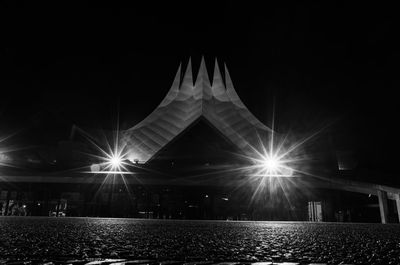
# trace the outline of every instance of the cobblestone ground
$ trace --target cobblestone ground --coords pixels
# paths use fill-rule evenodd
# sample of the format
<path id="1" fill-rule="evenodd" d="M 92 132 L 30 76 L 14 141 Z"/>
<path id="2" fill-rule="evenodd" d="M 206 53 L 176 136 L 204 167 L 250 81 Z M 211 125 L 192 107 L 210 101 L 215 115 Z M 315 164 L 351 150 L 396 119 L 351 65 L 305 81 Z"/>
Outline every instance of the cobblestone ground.
<path id="1" fill-rule="evenodd" d="M 204 221 L 184 221 L 94 218 L 66 218 L 0 217 L 0 263 L 21 264 L 115 264 L 159 264 L 163 265 L 184 264 L 212 264 L 217 263 L 231 265 L 239 263 L 286 264 L 400 264 L 400 225 L 317 223 Z"/>

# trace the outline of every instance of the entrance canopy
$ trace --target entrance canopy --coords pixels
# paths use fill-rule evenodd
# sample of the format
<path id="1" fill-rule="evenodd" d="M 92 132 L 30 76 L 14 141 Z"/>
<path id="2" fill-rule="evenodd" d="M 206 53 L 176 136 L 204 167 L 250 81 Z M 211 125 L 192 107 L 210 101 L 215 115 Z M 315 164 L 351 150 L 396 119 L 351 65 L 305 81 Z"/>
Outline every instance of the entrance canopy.
<path id="1" fill-rule="evenodd" d="M 137 125 L 123 132 L 123 140 L 128 153 L 129 160 L 145 163 L 151 159 L 162 149 L 188 128 L 191 124 L 203 117 L 223 135 L 246 154 L 250 155 L 249 152 L 262 151 L 262 141 L 266 139 L 271 130 L 257 119 L 247 108 L 240 99 L 234 88 L 226 65 L 224 65 L 225 81 L 222 76 L 217 61 L 215 62 L 213 78 L 211 84 L 207 71 L 203 57 L 201 63 L 197 77 L 194 82 L 190 58 L 182 82 L 181 81 L 181 65 L 179 67 L 172 86 L 160 104 L 153 112 Z"/>

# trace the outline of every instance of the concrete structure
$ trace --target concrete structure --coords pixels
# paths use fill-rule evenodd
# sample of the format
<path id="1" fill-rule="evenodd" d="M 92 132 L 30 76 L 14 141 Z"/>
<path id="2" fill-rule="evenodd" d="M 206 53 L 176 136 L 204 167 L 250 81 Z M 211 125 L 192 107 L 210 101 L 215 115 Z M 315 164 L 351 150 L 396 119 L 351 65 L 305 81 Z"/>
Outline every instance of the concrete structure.
<path id="1" fill-rule="evenodd" d="M 254 148 L 260 147 L 259 141 L 267 136 L 272 130 L 264 125 L 251 113 L 240 99 L 235 90 L 226 65 L 225 69 L 225 81 L 222 77 L 216 60 L 214 68 L 213 82 L 211 84 L 203 57 L 195 83 L 192 72 L 191 61 L 189 60 L 182 83 L 180 80 L 181 66 L 178 70 L 171 88 L 159 106 L 147 117 L 141 122 L 132 128 L 123 132 L 123 139 L 129 151 L 129 158 L 132 162 L 137 160 L 144 163 L 148 161 L 153 157 L 164 147 L 182 133 L 198 119 L 203 118 L 241 150 L 244 154 L 254 152 Z"/>
<path id="2" fill-rule="evenodd" d="M 259 148 L 259 139 L 264 139 L 272 130 L 264 125 L 248 110 L 235 91 L 233 84 L 226 66 L 225 67 L 225 80 L 223 80 L 216 60 L 214 68 L 213 83 L 210 82 L 204 60 L 202 57 L 200 68 L 194 85 L 191 63 L 190 59 L 182 82 L 180 82 L 181 67 L 179 67 L 171 88 L 161 103 L 150 115 L 137 125 L 123 133 L 124 139 L 129 150 L 129 160 L 146 162 L 199 118 L 204 118 L 221 133 L 247 155 L 254 153 L 254 149 Z M 396 201 L 400 221 L 400 189 L 366 183 L 346 181 L 334 178 L 330 182 L 322 183 L 318 185 L 333 187 L 338 189 L 376 195 L 378 196 L 382 223 L 387 223 L 387 197 Z"/>
<path id="3" fill-rule="evenodd" d="M 203 119 L 246 155 L 251 155 L 254 151 L 261 152 L 260 139 L 267 139 L 272 130 L 260 122 L 245 106 L 235 91 L 227 68 L 224 66 L 225 78 L 223 78 L 216 61 L 211 84 L 203 58 L 195 82 L 194 81 L 190 59 L 181 82 L 181 66 L 178 70 L 171 88 L 166 96 L 155 110 L 139 124 L 127 130 L 122 132 L 122 139 L 126 148 L 129 152 L 129 159 L 133 162 L 139 161 L 144 165 L 153 158 L 164 148 L 198 120 Z M 378 197 L 380 213 L 382 223 L 388 223 L 388 199 L 396 201 L 398 217 L 400 221 L 400 189 L 387 186 L 357 181 L 345 180 L 334 176 L 324 179 L 306 176 L 298 178 L 294 181 L 306 183 L 310 186 L 317 188 L 341 190 L 365 194 L 370 194 Z M 45 183 L 50 184 L 103 185 L 104 179 L 92 175 L 76 174 L 72 177 L 58 174 L 38 176 L 10 176 L 6 175 L 0 176 L 0 191 L 3 184 L 23 183 L 32 184 Z M 202 176 L 200 181 L 193 178 L 187 179 L 156 179 L 136 173 L 133 178 L 124 178 L 125 184 L 130 185 L 159 185 L 192 186 L 200 185 L 207 186 L 227 186 L 236 187 L 242 185 L 243 179 L 228 178 L 222 179 L 209 178 Z M 10 196 L 8 190 L 6 196 L 8 201 Z"/>

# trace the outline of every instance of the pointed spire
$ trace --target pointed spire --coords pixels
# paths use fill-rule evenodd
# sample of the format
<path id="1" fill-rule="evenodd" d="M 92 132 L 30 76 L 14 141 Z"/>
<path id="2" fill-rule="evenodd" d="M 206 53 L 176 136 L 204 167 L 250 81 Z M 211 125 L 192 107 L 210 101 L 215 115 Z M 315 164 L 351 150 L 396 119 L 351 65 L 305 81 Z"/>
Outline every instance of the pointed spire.
<path id="1" fill-rule="evenodd" d="M 245 108 L 245 106 L 240 99 L 235 90 L 227 68 L 226 64 L 224 64 L 225 70 L 225 74 L 226 92 L 228 96 L 232 103 L 233 103 L 239 107 L 241 108 Z"/>
<path id="2" fill-rule="evenodd" d="M 193 80 L 191 62 L 191 58 L 189 58 L 189 60 L 184 77 L 183 78 L 180 89 L 180 95 L 182 95 L 184 99 L 185 98 L 188 96 L 191 96 L 193 93 L 193 88 L 194 88 L 193 84 Z"/>
<path id="3" fill-rule="evenodd" d="M 213 77 L 212 90 L 214 97 L 222 101 L 227 101 L 228 99 L 227 95 L 226 94 L 226 89 L 224 85 L 221 73 L 219 67 L 218 62 L 216 57 L 215 61 L 214 72 Z"/>
<path id="4" fill-rule="evenodd" d="M 213 79 L 213 85 L 216 84 L 221 84 L 223 85 L 221 72 L 220 71 L 217 58 L 215 58 L 214 72 Z"/>
<path id="5" fill-rule="evenodd" d="M 206 98 L 210 98 L 212 97 L 210 80 L 209 79 L 204 58 L 204 56 L 202 56 L 201 62 L 195 85 L 195 93 L 194 91 L 195 98 L 201 98 L 205 97 Z"/>
<path id="6" fill-rule="evenodd" d="M 193 86 L 193 78 L 191 62 L 191 58 L 190 57 L 186 68 L 186 69 L 184 77 L 183 76 L 182 86 L 184 85 L 188 85 Z"/>
<path id="7" fill-rule="evenodd" d="M 196 80 L 196 84 L 201 82 L 205 82 L 206 84 L 210 84 L 210 83 L 206 67 L 205 63 L 204 56 L 202 56 L 201 62 L 198 74 Z"/>
<path id="8" fill-rule="evenodd" d="M 167 94 L 163 100 L 160 104 L 161 107 L 168 105 L 169 103 L 173 101 L 178 94 L 179 92 L 179 87 L 181 72 L 181 64 L 180 62 L 178 69 L 171 87 Z"/>

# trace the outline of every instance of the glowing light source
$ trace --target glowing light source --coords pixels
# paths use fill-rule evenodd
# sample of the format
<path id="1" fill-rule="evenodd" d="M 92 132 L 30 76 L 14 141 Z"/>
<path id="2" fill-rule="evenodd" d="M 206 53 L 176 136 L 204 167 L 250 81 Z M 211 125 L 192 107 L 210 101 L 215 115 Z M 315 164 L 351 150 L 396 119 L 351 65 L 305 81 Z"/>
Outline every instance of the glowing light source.
<path id="1" fill-rule="evenodd" d="M 262 166 L 261 172 L 260 172 L 262 176 L 269 177 L 291 177 L 293 173 L 293 170 L 287 164 L 289 161 L 282 160 L 278 155 L 271 155 L 265 154 L 261 162 L 261 168 Z"/>
<path id="2" fill-rule="evenodd" d="M 114 137 L 113 142 L 108 142 L 108 137 L 104 134 L 104 140 L 92 136 L 83 130 L 81 129 L 79 130 L 86 138 L 97 150 L 97 154 L 89 153 L 86 154 L 94 160 L 98 162 L 89 166 L 90 171 L 85 171 L 82 173 L 101 174 L 107 174 L 106 180 L 110 174 L 111 176 L 120 175 L 131 175 L 134 173 L 129 171 L 128 166 L 132 165 L 128 158 L 128 152 L 126 149 L 126 143 L 119 140 L 119 130 L 117 127 Z M 103 148 L 103 146 L 107 148 Z"/>
<path id="3" fill-rule="evenodd" d="M 293 172 L 292 168 L 287 165 L 287 161 L 280 159 L 280 157 L 276 155 L 265 155 L 261 162 L 261 166 L 262 168 L 261 172 L 260 172 L 262 176 L 267 177 L 291 177 L 293 173 Z"/>
<path id="4" fill-rule="evenodd" d="M 109 164 L 110 164 L 112 169 L 119 169 L 121 165 L 122 159 L 121 161 L 121 157 L 117 156 L 119 155 L 118 154 L 114 155 L 110 158 L 109 159 Z"/>
<path id="5" fill-rule="evenodd" d="M 271 171 L 277 171 L 280 166 L 280 160 L 274 157 L 269 157 L 271 158 L 265 158 L 264 162 L 264 166 L 266 170 Z"/>
<path id="6" fill-rule="evenodd" d="M 123 153 L 117 149 L 113 152 L 107 153 L 104 158 L 103 156 L 104 161 L 102 169 L 102 173 L 113 174 L 117 174 L 129 172 L 125 166 L 128 164 L 123 160 L 126 160 L 126 154 Z"/>

